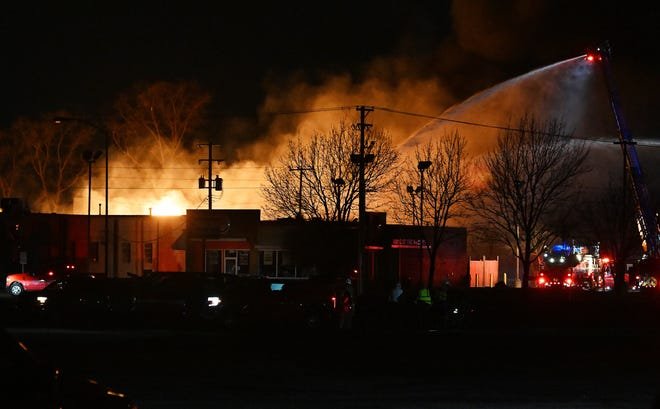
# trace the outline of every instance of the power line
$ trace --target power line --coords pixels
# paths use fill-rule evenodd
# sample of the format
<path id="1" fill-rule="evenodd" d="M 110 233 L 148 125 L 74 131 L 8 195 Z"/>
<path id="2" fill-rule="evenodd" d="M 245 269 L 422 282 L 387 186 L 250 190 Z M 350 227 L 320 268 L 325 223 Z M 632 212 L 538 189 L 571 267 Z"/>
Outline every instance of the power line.
<path id="1" fill-rule="evenodd" d="M 197 166 L 193 167 L 178 167 L 156 166 L 152 167 L 136 166 L 112 166 L 111 169 L 118 169 L 141 170 L 199 170 L 206 167 Z M 249 166 L 231 167 L 227 170 L 231 170 L 256 169 L 263 169 L 267 167 L 266 165 L 262 166 Z M 97 166 L 93 168 L 102 168 Z"/>
<path id="2" fill-rule="evenodd" d="M 375 107 L 376 109 L 408 116 L 419 117 L 467 125 L 514 132 L 521 132 L 528 131 L 526 129 L 487 124 L 471 121 L 451 119 L 445 117 L 429 115 L 411 112 L 397 110 L 385 107 Z M 557 136 L 575 139 L 606 143 L 612 143 L 612 140 L 602 140 L 598 139 L 565 134 L 559 134 L 547 132 L 537 132 L 543 135 L 552 136 Z"/>
<path id="3" fill-rule="evenodd" d="M 171 187 L 109 187 L 109 190 L 117 191 L 118 190 L 199 190 L 198 188 L 186 186 L 187 187 L 180 187 L 175 186 Z M 222 190 L 235 190 L 254 189 L 258 189 L 262 186 L 240 186 L 230 187 L 224 186 Z M 87 186 L 83 187 L 79 186 L 72 189 L 77 190 L 86 190 Z M 221 196 L 220 194 L 215 196 Z"/>
<path id="4" fill-rule="evenodd" d="M 336 107 L 331 107 L 312 109 L 305 110 L 289 111 L 267 112 L 264 114 L 269 115 L 291 115 L 311 113 L 324 112 L 333 111 L 348 110 L 352 110 L 356 108 L 356 106 L 340 106 Z"/>
<path id="5" fill-rule="evenodd" d="M 506 131 L 521 132 L 528 130 L 519 128 L 496 125 L 480 123 L 479 122 L 453 119 L 440 116 L 399 110 L 391 108 L 378 106 L 373 106 L 372 108 L 383 111 L 397 114 L 421 118 L 437 120 L 465 125 L 481 127 Z M 332 107 L 293 111 L 269 112 L 270 115 L 288 115 L 321 112 L 344 110 L 359 109 L 360 106 L 340 106 L 336 107 Z M 569 138 L 594 142 L 611 144 L 612 140 L 590 137 L 586 137 L 564 134 L 558 134 L 542 132 L 540 134 L 551 136 L 560 136 Z M 638 142 L 637 146 L 656 148 L 660 148 L 660 143 L 655 144 L 651 143 Z"/>

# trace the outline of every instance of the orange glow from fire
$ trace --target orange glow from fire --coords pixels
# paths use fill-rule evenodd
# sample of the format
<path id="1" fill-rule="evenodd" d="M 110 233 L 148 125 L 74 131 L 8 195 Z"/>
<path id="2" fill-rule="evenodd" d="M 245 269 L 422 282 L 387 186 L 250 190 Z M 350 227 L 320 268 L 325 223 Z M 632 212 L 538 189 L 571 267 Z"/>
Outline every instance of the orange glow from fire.
<path id="1" fill-rule="evenodd" d="M 182 215 L 186 213 L 187 204 L 180 202 L 174 195 L 170 194 L 160 199 L 160 201 L 152 207 L 151 212 L 152 215 L 161 216 L 173 216 Z"/>

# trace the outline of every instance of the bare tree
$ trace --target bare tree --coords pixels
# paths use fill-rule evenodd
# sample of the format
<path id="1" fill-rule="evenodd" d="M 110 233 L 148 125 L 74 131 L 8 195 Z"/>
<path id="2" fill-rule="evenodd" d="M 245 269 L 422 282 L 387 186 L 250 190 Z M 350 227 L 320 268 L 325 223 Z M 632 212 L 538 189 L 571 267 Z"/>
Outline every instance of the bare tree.
<path id="1" fill-rule="evenodd" d="M 30 165 L 26 141 L 22 138 L 16 138 L 13 132 L 7 131 L 0 131 L 0 155 L 3 159 L 0 163 L 0 193 L 0 197 L 25 196 L 26 189 L 30 183 L 29 174 L 25 173 L 25 168 Z"/>
<path id="2" fill-rule="evenodd" d="M 193 132 L 200 127 L 205 109 L 211 99 L 209 94 L 203 91 L 196 83 L 186 82 L 173 83 L 167 82 L 160 82 L 152 84 L 138 86 L 120 95 L 114 106 L 120 120 L 110 125 L 115 145 L 136 166 L 143 162 L 145 153 L 149 153 L 161 167 L 175 159 L 182 150 L 189 148 L 193 140 Z"/>
<path id="3" fill-rule="evenodd" d="M 483 165 L 486 176 L 481 188 L 476 191 L 472 206 L 478 221 L 475 226 L 483 237 L 503 242 L 520 259 L 523 269 L 522 286 L 528 287 L 531 266 L 542 248 L 556 236 L 552 217 L 560 212 L 565 203 L 570 203 L 575 190 L 572 186 L 578 176 L 588 171 L 585 160 L 588 152 L 583 142 L 578 142 L 565 134 L 563 125 L 557 121 L 538 122 L 533 118 L 525 116 L 520 120 L 518 129 L 507 129 L 500 134 L 495 150 L 484 157 Z"/>
<path id="4" fill-rule="evenodd" d="M 358 165 L 351 162 L 351 154 L 359 152 L 359 132 L 342 121 L 327 133 L 315 132 L 308 141 L 298 140 L 289 142 L 287 153 L 277 161 L 276 166 L 268 167 L 265 172 L 267 184 L 261 191 L 265 201 L 264 209 L 270 217 L 299 217 L 332 221 L 348 221 L 355 215 L 359 193 L 359 172 Z M 365 137 L 365 143 L 368 148 L 368 154 L 373 156 L 373 161 L 367 164 L 365 170 L 365 190 L 372 194 L 384 191 L 389 182 L 390 170 L 396 163 L 398 156 L 392 146 L 391 139 L 384 131 L 376 129 L 369 132 Z"/>
<path id="5" fill-rule="evenodd" d="M 87 164 L 82 158 L 82 152 L 89 148 L 91 137 L 91 130 L 85 127 L 75 125 L 64 127 L 55 126 L 50 119 L 38 120 L 30 120 L 23 118 L 14 123 L 10 131 L 10 137 L 20 142 L 22 151 L 27 157 L 31 166 L 33 181 L 39 192 L 35 198 L 37 208 L 45 212 L 51 212 L 60 211 L 63 206 L 70 204 L 73 191 L 87 171 Z M 60 115 L 48 115 L 44 118 L 52 118 Z"/>
<path id="6" fill-rule="evenodd" d="M 431 226 L 430 234 L 425 234 L 428 230 L 420 227 L 420 238 L 427 243 L 426 249 L 430 258 L 427 287 L 433 287 L 436 257 L 441 244 L 448 239 L 446 227 L 449 221 L 464 215 L 464 205 L 468 203 L 471 190 L 471 184 L 469 176 L 469 162 L 466 156 L 466 140 L 456 132 L 437 139 L 430 140 L 425 144 L 417 147 L 413 158 L 409 158 L 398 174 L 394 184 L 395 193 L 398 200 L 397 207 L 399 217 L 411 218 L 422 226 Z"/>

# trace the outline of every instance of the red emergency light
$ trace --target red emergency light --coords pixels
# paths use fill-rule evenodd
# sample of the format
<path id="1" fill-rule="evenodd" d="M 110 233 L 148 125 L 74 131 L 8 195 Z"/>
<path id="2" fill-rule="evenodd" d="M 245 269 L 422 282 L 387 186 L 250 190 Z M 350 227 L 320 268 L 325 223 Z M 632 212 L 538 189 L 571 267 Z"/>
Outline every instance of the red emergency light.
<path id="1" fill-rule="evenodd" d="M 587 54 L 585 59 L 590 62 L 598 61 L 602 61 L 602 57 L 600 54 L 596 53 L 590 53 L 588 54 Z"/>
<path id="2" fill-rule="evenodd" d="M 587 51 L 585 58 L 588 62 L 602 61 L 603 57 L 600 49 L 595 49 L 597 50 L 591 50 Z"/>

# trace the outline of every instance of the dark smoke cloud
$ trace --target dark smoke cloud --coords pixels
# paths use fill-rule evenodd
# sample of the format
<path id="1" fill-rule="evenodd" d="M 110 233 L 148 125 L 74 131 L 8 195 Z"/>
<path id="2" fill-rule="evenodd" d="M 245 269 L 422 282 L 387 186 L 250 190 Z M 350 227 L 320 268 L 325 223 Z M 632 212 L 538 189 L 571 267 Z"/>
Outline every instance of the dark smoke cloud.
<path id="1" fill-rule="evenodd" d="M 515 123 L 520 115 L 531 113 L 542 119 L 559 119 L 579 138 L 616 140 L 617 133 L 604 81 L 598 72 L 592 72 L 576 59 L 589 47 L 597 46 L 607 39 L 613 47 L 613 62 L 623 103 L 633 135 L 644 138 L 657 137 L 658 124 L 644 94 L 658 90 L 659 82 L 654 74 L 658 63 L 652 60 L 644 62 L 634 58 L 640 50 L 639 42 L 649 43 L 649 39 L 636 37 L 630 26 L 648 31 L 642 24 L 651 23 L 657 11 L 640 12 L 615 2 L 527 1 L 501 1 L 476 0 L 451 2 L 450 21 L 432 15 L 417 17 L 392 51 L 373 58 L 353 70 L 319 73 L 312 76 L 299 72 L 283 81 L 280 77 L 265 82 L 267 95 L 260 108 L 260 112 L 282 112 L 362 104 L 388 107 L 399 110 L 432 115 L 448 115 L 456 119 L 503 126 Z M 354 111 L 290 116 L 266 116 L 268 125 L 258 142 L 242 149 L 244 157 L 269 158 L 264 152 L 277 152 L 276 148 L 291 137 L 310 134 L 312 130 L 324 129 L 340 119 L 358 118 Z M 423 139 L 420 134 L 439 134 L 438 121 L 428 121 L 379 113 L 377 108 L 370 120 L 392 132 L 395 141 L 408 148 Z M 596 180 L 616 170 L 608 168 L 621 155 L 615 146 L 600 142 L 588 142 L 592 146 Z M 462 129 L 470 137 L 473 154 L 482 154 L 494 145 L 496 132 Z M 421 37 L 429 32 L 428 26 L 442 23 L 449 27 L 445 32 L 435 31 L 436 38 Z M 648 151 L 640 146 L 648 174 L 656 174 L 655 163 L 648 160 Z M 575 63 L 569 68 L 549 68 L 573 58 Z"/>

